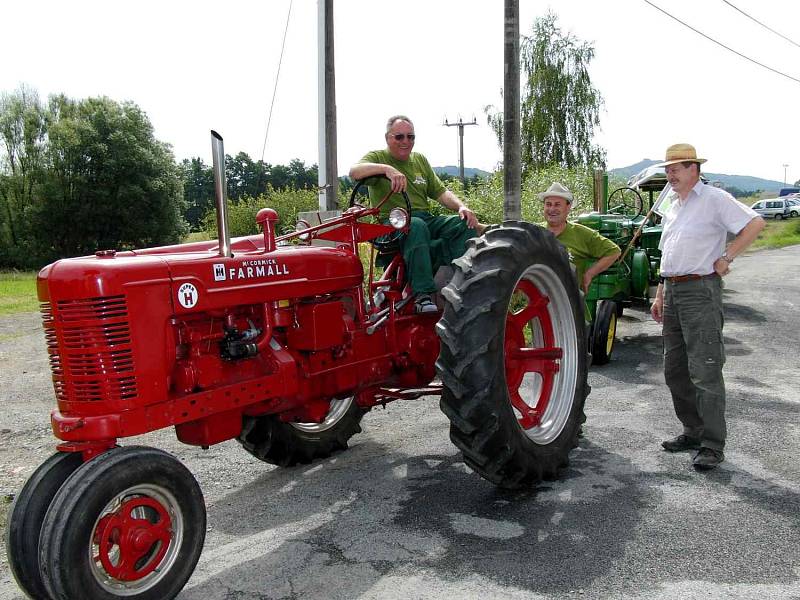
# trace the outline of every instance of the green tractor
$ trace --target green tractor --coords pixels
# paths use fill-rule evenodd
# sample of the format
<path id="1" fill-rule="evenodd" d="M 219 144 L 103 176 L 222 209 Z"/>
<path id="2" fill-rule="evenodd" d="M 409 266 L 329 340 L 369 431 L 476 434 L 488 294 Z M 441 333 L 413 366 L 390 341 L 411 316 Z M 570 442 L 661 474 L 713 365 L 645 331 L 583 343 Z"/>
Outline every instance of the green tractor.
<path id="1" fill-rule="evenodd" d="M 591 318 L 589 330 L 589 345 L 592 355 L 592 364 L 601 365 L 609 362 L 614 346 L 617 321 L 624 309 L 636 302 L 647 304 L 654 295 L 659 276 L 661 252 L 658 247 L 662 230 L 657 208 L 669 189 L 663 169 L 649 167 L 631 178 L 626 186 L 615 189 L 609 195 L 607 174 L 600 171 L 594 174 L 594 211 L 578 216 L 576 222 L 593 229 L 616 243 L 622 249 L 622 255 L 608 270 L 594 278 L 586 296 L 587 316 Z"/>

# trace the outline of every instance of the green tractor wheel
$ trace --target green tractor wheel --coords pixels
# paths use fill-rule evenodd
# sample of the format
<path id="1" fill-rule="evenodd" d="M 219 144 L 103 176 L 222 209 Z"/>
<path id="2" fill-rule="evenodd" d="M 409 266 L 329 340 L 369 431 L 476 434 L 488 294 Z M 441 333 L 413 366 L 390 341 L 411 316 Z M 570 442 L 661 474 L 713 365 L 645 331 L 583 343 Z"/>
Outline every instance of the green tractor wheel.
<path id="1" fill-rule="evenodd" d="M 647 298 L 649 281 L 650 262 L 645 250 L 641 249 L 636 249 L 632 255 L 631 270 L 631 290 L 634 296 L 641 298 Z M 620 312 L 617 316 L 621 316 Z"/>
<path id="2" fill-rule="evenodd" d="M 613 350 L 617 320 L 617 303 L 612 300 L 602 300 L 598 302 L 596 314 L 592 329 L 592 365 L 603 365 L 608 363 Z"/>

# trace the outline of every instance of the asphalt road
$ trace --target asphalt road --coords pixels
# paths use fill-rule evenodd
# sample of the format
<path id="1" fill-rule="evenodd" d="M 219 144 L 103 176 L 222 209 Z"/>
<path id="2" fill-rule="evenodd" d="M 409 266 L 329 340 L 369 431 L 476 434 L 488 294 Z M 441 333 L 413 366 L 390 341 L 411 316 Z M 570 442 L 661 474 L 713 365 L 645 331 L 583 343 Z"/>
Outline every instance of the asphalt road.
<path id="1" fill-rule="evenodd" d="M 591 369 L 585 433 L 561 479 L 524 492 L 502 492 L 467 469 L 447 437 L 447 422 L 434 399 L 400 402 L 367 415 L 349 450 L 311 467 L 279 469 L 259 463 L 231 441 L 205 451 L 180 445 L 169 431 L 158 432 L 135 440 L 167 449 L 183 459 L 201 482 L 207 501 L 209 531 L 198 569 L 179 598 L 183 600 L 342 599 L 400 599 L 713 598 L 800 599 L 800 377 L 798 370 L 800 351 L 800 246 L 738 257 L 726 282 L 725 296 L 729 441 L 722 467 L 702 474 L 690 466 L 690 455 L 663 453 L 659 442 L 680 432 L 662 376 L 660 331 L 643 308 L 628 310 L 620 320 L 617 345 L 610 365 Z M 2 466 L 21 481 L 53 448 L 46 432 L 47 399 L 4 426 Z M 42 370 L 32 382 L 18 378 L 5 382 L 2 396 L 18 407 L 28 392 L 47 388 L 48 374 Z M 0 600 L 20 598 L 2 551 L 0 558 Z M 9 441 L 39 434 L 26 452 L 10 455 Z M 24 364 L 46 366 L 40 350 Z M 40 329 L 28 335 L 42 345 Z"/>

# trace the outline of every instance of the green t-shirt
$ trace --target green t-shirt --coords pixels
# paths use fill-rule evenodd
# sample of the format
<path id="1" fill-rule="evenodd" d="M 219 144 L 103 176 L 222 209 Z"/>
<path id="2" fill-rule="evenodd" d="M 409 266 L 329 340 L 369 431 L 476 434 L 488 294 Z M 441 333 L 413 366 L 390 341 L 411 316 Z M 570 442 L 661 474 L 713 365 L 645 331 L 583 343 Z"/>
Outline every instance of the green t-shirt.
<path id="1" fill-rule="evenodd" d="M 447 189 L 432 169 L 427 159 L 420 153 L 412 152 L 407 161 L 400 161 L 391 156 L 387 149 L 368 152 L 359 163 L 372 163 L 387 164 L 395 168 L 406 176 L 407 182 L 407 192 L 411 205 L 412 211 L 430 211 L 429 199 L 437 199 Z M 369 188 L 369 194 L 372 205 L 376 206 L 390 190 L 390 182 L 382 177 L 375 177 Z M 380 215 L 382 219 L 386 219 L 390 210 L 398 206 L 406 209 L 406 204 L 401 194 L 393 194 L 381 208 Z"/>
<path id="2" fill-rule="evenodd" d="M 590 263 L 600 258 L 620 252 L 619 246 L 595 230 L 578 223 L 567 222 L 565 229 L 557 237 L 558 241 L 566 247 L 577 270 L 578 282 L 582 281 L 583 275 Z"/>

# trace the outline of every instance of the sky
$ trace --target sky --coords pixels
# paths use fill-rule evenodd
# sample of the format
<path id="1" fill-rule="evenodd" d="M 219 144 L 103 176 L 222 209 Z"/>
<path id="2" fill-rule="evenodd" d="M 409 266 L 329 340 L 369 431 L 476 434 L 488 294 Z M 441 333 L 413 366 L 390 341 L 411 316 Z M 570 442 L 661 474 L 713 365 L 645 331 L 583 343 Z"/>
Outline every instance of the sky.
<path id="1" fill-rule="evenodd" d="M 2 0 L 4 58 L 0 64 L 0 92 L 11 92 L 24 83 L 45 99 L 54 92 L 77 98 L 100 96 L 137 103 L 149 116 L 158 139 L 171 145 L 177 159 L 198 157 L 211 164 L 210 129 L 223 135 L 227 155 L 243 152 L 272 164 L 286 164 L 296 157 L 308 165 L 318 163 L 317 0 L 152 1 L 124 2 L 92 1 Z M 800 179 L 800 82 L 778 75 L 724 49 L 673 20 L 641 0 L 560 0 L 556 2 L 520 0 L 520 33 L 531 33 L 534 20 L 552 9 L 562 29 L 595 47 L 589 75 L 605 100 L 596 142 L 606 149 L 609 169 L 626 166 L 646 158 L 661 159 L 667 146 L 681 141 L 694 144 L 708 172 L 756 176 L 790 183 Z M 338 170 L 342 175 L 369 150 L 384 147 L 385 118 L 402 112 L 414 119 L 418 150 L 435 166 L 458 164 L 458 128 L 442 126 L 444 121 L 477 120 L 478 125 L 464 128 L 465 166 L 493 170 L 503 155 L 486 121 L 485 106 L 502 107 L 503 67 L 503 2 L 496 0 L 334 0 Z M 800 80 L 800 47 L 775 35 L 732 8 L 731 4 L 799 44 L 800 1 L 767 0 L 651 0 L 655 4 L 714 39 L 759 62 Z M 273 103 L 284 31 L 291 3 L 288 31 Z M 271 104 L 272 119 L 264 145 Z"/>

